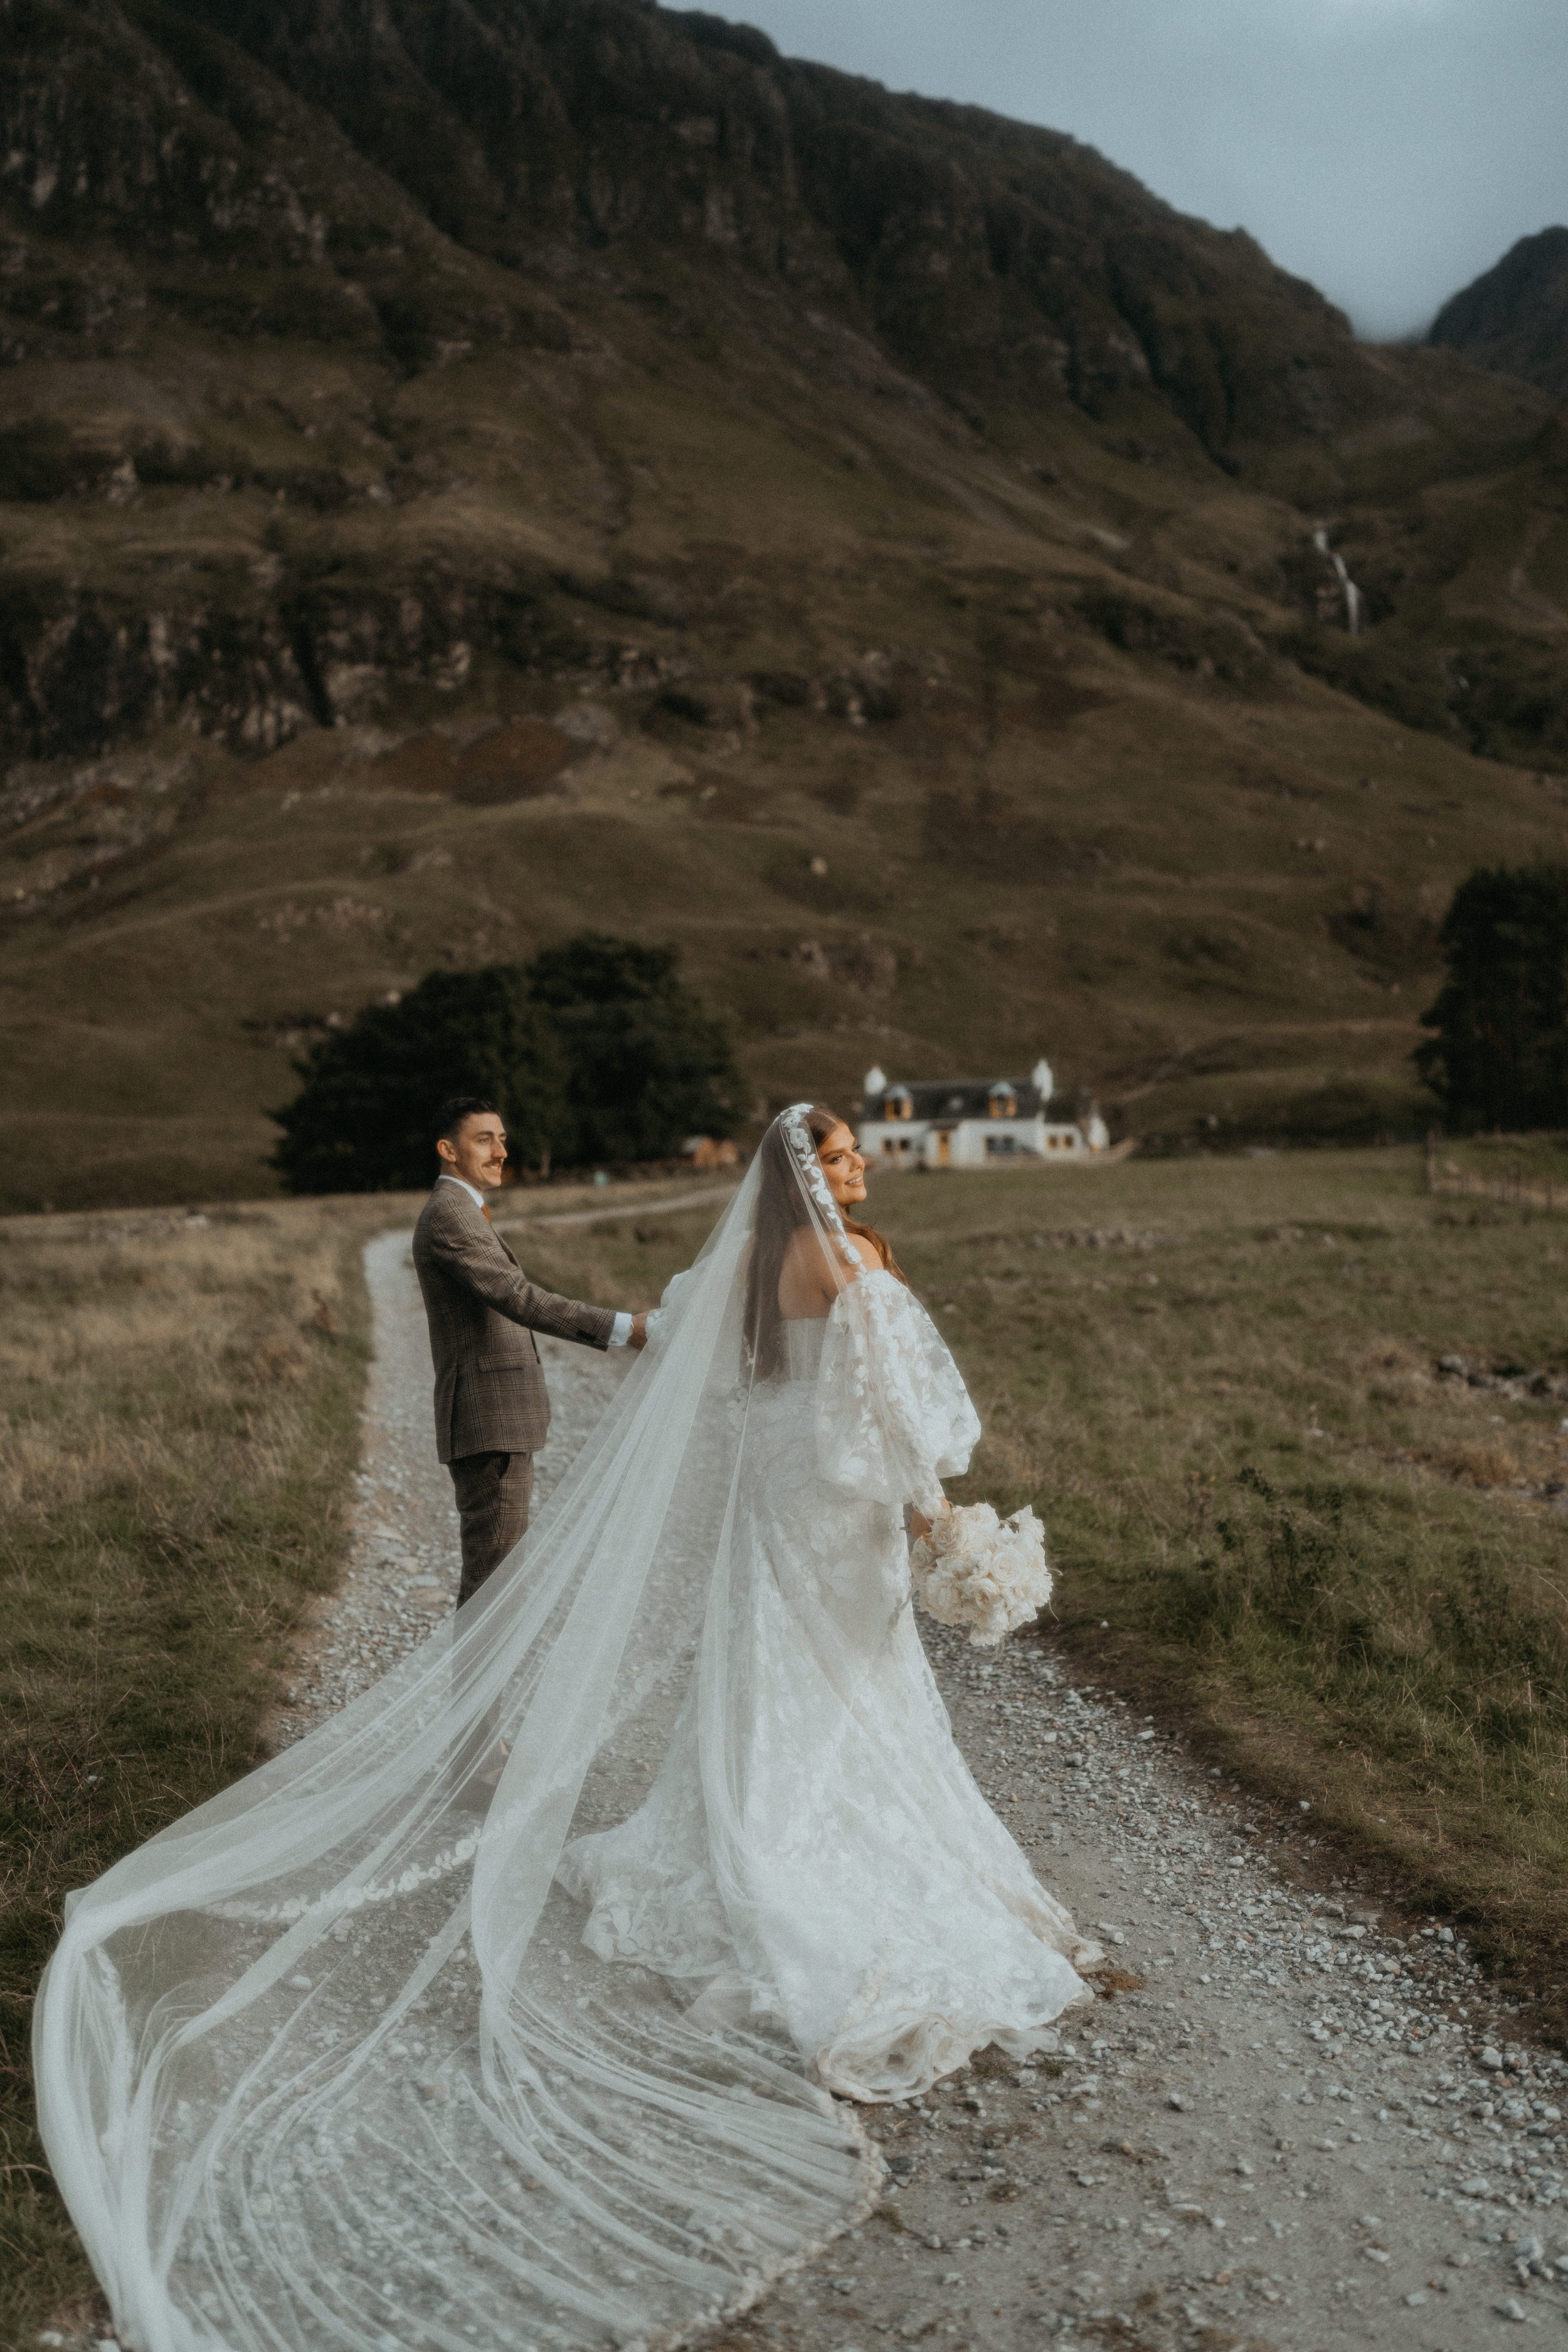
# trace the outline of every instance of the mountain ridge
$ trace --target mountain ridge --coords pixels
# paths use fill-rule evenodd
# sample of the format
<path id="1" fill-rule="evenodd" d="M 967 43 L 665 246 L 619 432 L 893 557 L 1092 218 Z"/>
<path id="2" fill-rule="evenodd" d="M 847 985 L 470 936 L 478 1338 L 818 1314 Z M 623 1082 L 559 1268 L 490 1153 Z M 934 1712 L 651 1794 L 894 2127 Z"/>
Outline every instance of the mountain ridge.
<path id="1" fill-rule="evenodd" d="M 1558 224 L 1518 240 L 1494 266 L 1448 299 L 1428 331 L 1427 341 L 1457 351 L 1479 365 L 1523 379 L 1560 400 L 1568 399 L 1568 227 Z"/>
<path id="2" fill-rule="evenodd" d="M 370 165 L 452 244 L 514 268 L 565 275 L 595 249 L 695 238 L 755 269 L 856 299 L 893 349 L 960 384 L 979 367 L 993 388 L 1002 361 L 1022 392 L 1091 404 L 1152 383 L 1215 457 L 1280 429 L 1312 431 L 1325 404 L 1381 410 L 1387 395 L 1342 318 L 1312 287 L 1275 268 L 1244 231 L 1222 232 L 1174 212 L 1129 174 L 1066 135 L 784 59 L 745 28 L 626 0 L 393 0 L 371 12 L 340 0 L 261 6 L 253 0 L 96 0 L 91 8 L 48 8 L 48 56 L 28 58 L 47 103 L 29 105 L 24 70 L 7 111 L 8 175 L 32 189 L 36 215 L 100 213 L 124 185 L 100 160 L 126 152 L 142 188 L 133 217 L 187 243 L 197 223 L 216 247 L 264 235 L 277 261 L 306 268 L 354 239 L 325 213 L 292 204 L 279 156 L 246 176 L 237 146 L 304 127 L 279 121 L 281 89 L 331 124 L 349 154 Z M 74 22 L 79 42 L 100 41 L 122 72 L 109 120 L 99 88 L 82 110 L 83 62 L 58 58 L 59 24 Z M 181 139 L 146 137 L 153 117 L 184 111 Z M 203 101 L 204 120 L 175 105 L 171 73 Z M 7 0 L 15 27 L 28 17 L 26 0 Z"/>

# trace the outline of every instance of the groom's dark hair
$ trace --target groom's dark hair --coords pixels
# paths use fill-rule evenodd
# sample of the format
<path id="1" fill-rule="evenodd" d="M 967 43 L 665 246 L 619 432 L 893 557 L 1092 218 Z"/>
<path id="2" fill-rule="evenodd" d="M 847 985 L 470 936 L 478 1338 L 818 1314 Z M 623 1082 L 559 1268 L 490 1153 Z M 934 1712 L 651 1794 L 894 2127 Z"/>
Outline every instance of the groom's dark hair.
<path id="1" fill-rule="evenodd" d="M 435 1116 L 432 1137 L 433 1144 L 444 1139 L 455 1141 L 466 1119 L 477 1114 L 502 1115 L 498 1105 L 489 1098 L 479 1095 L 461 1095 L 450 1098 L 441 1105 Z"/>

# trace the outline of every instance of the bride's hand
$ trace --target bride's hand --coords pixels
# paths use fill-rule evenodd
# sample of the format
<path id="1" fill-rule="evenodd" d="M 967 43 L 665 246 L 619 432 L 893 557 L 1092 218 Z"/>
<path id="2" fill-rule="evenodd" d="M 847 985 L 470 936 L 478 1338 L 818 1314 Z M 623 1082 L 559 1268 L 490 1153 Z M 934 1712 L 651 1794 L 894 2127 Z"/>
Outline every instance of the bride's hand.
<path id="1" fill-rule="evenodd" d="M 917 1509 L 911 1508 L 910 1526 L 911 1535 L 917 1540 L 923 1538 L 931 1530 L 933 1521 Z M 944 1496 L 940 1508 L 943 1514 L 950 1512 L 952 1507 Z"/>

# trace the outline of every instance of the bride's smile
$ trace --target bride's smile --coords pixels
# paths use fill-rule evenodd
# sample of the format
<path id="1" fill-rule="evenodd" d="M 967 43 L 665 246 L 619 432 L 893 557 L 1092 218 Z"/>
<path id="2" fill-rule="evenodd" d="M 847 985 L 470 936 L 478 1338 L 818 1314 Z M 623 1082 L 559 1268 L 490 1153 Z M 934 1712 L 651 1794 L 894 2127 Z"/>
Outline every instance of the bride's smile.
<path id="1" fill-rule="evenodd" d="M 865 1202 L 868 1193 L 865 1180 L 866 1161 L 847 1124 L 837 1123 L 818 1147 L 818 1157 L 834 1199 L 840 1208 L 850 1208 Z"/>

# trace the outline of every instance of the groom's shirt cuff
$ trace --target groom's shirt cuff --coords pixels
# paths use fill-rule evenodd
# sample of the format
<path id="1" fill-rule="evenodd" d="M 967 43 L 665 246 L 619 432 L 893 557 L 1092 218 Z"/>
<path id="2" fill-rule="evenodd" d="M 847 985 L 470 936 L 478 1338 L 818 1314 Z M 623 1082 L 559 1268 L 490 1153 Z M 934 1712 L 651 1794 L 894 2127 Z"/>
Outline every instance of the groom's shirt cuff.
<path id="1" fill-rule="evenodd" d="M 623 1311 L 616 1314 L 607 1343 L 609 1349 L 624 1348 L 628 1342 L 634 1318 L 630 1314 Z"/>

